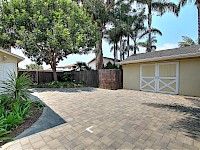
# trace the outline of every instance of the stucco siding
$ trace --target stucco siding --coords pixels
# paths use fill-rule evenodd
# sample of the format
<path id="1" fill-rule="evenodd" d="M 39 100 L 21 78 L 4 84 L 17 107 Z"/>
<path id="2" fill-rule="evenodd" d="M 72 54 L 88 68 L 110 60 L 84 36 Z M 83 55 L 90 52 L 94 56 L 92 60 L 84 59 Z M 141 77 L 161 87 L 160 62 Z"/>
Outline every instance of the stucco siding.
<path id="1" fill-rule="evenodd" d="M 0 52 L 0 62 L 9 63 L 16 63 L 17 65 L 17 58 L 4 53 Z M 4 57 L 5 59 L 2 58 Z M 7 58 L 5 58 L 5 57 L 6 57 Z"/>
<path id="2" fill-rule="evenodd" d="M 156 63 L 179 62 L 179 66 L 178 87 L 178 93 L 179 95 L 196 96 L 200 96 L 200 58 L 195 58 L 191 59 L 186 59 L 167 61 L 159 61 L 154 63 Z M 155 62 L 150 62 L 148 63 L 143 63 L 129 64 L 123 65 L 123 85 L 124 89 L 127 89 L 140 90 L 140 65 L 143 64 L 151 64 Z M 160 74 L 159 74 L 161 77 L 166 76 L 174 76 L 175 74 L 175 69 L 173 65 L 168 65 L 161 67 Z M 154 73 L 149 70 L 147 74 L 148 75 L 154 75 L 152 74 Z M 174 88 L 175 88 L 176 84 L 175 83 L 170 86 Z M 165 80 L 166 84 L 172 80 L 168 80 L 170 81 Z M 168 89 L 164 89 L 162 90 L 168 91 Z M 159 84 L 160 86 L 164 86 L 160 83 Z"/>
<path id="3" fill-rule="evenodd" d="M 128 89 L 140 90 L 140 65 L 138 64 L 129 64 L 127 65 L 123 65 L 123 88 Z"/>
<path id="4" fill-rule="evenodd" d="M 196 59 L 184 60 L 180 61 L 180 69 L 179 90 L 179 94 L 182 95 L 199 96 L 200 96 L 200 58 Z"/>

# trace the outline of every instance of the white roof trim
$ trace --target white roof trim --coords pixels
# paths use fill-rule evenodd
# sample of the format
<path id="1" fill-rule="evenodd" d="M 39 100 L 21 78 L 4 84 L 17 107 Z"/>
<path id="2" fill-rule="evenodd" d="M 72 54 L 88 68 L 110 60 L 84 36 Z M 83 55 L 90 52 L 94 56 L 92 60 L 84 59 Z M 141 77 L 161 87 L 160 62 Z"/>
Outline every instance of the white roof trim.
<path id="1" fill-rule="evenodd" d="M 0 52 L 2 52 L 11 56 L 15 57 L 20 60 L 19 62 L 25 59 L 25 58 L 22 57 L 17 55 L 4 50 L 1 50 L 0 48 Z"/>
<path id="2" fill-rule="evenodd" d="M 176 59 L 187 58 L 199 57 L 200 56 L 200 52 L 196 53 L 184 54 L 169 56 L 167 56 L 152 58 L 143 59 L 133 60 L 121 62 L 118 63 L 122 65 L 124 64 L 137 63 L 148 62 L 153 61 L 168 60 Z"/>

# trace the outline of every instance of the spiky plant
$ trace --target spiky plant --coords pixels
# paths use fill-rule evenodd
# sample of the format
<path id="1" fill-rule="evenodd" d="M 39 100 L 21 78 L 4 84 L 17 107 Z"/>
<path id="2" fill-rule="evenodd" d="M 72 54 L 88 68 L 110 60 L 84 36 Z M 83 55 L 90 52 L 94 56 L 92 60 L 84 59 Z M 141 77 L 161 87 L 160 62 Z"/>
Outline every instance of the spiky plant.
<path id="1" fill-rule="evenodd" d="M 11 72 L 7 75 L 9 76 L 8 79 L 1 81 L 0 82 L 0 88 L 2 88 L 2 92 L 1 90 L 0 95 L 8 95 L 13 97 L 15 101 L 16 100 L 25 100 L 27 99 L 29 94 L 29 90 L 28 90 L 32 82 L 29 76 L 25 74 L 23 74 L 19 76 L 17 76 L 15 72 Z"/>

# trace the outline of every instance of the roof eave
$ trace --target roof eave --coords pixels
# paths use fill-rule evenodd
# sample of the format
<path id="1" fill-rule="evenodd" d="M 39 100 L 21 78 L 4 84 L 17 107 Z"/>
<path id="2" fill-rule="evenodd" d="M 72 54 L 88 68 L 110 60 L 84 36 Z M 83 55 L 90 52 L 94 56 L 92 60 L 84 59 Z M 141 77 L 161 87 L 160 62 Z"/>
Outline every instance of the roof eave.
<path id="1" fill-rule="evenodd" d="M 133 60 L 120 62 L 117 64 L 125 65 L 125 64 L 140 63 L 149 62 L 156 61 L 167 60 L 178 59 L 191 58 L 198 57 L 200 56 L 200 52 L 198 53 L 184 54 L 180 55 L 168 56 L 160 57 L 145 59 Z"/>
<path id="2" fill-rule="evenodd" d="M 2 50 L 0 50 L 2 52 L 9 55 L 17 58 L 17 61 L 18 63 L 24 60 L 25 58 L 22 57 L 12 53 Z"/>

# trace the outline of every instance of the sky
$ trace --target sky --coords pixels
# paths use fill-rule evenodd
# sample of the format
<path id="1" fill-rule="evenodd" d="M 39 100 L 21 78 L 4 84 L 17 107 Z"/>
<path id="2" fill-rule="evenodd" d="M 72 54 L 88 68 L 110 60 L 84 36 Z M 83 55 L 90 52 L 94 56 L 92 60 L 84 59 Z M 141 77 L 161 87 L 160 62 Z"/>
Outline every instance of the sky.
<path id="1" fill-rule="evenodd" d="M 162 33 L 164 35 L 160 36 L 156 36 L 158 41 L 156 45 L 157 46 L 157 50 L 162 50 L 174 48 L 178 47 L 178 42 L 182 41 L 182 37 L 180 36 L 186 36 L 190 37 L 194 40 L 196 41 L 197 39 L 198 30 L 197 25 L 198 27 L 197 13 L 197 9 L 195 5 L 193 4 L 189 4 L 182 8 L 178 17 L 171 13 L 166 13 L 162 16 L 161 17 L 156 15 L 156 13 L 153 13 L 152 27 L 159 29 Z M 75 63 L 78 61 L 88 62 L 95 57 L 95 54 L 91 53 L 87 55 L 70 55 L 65 59 L 58 64 L 58 66 L 63 66 Z M 25 65 L 28 64 L 34 63 L 29 59 L 25 56 L 23 54 L 21 50 L 17 49 L 12 49 L 12 53 L 14 53 L 25 58 L 25 60 L 19 63 L 19 67 L 21 68 L 25 68 Z M 113 45 L 109 45 L 104 39 L 103 42 L 103 56 L 105 57 L 109 57 L 113 58 L 113 53 L 110 52 L 110 47 Z M 51 67 L 48 65 L 43 64 L 44 69 L 47 69 Z M 178 0 L 171 0 L 176 3 L 177 3 Z M 140 54 L 144 52 L 143 48 L 140 52 Z"/>

